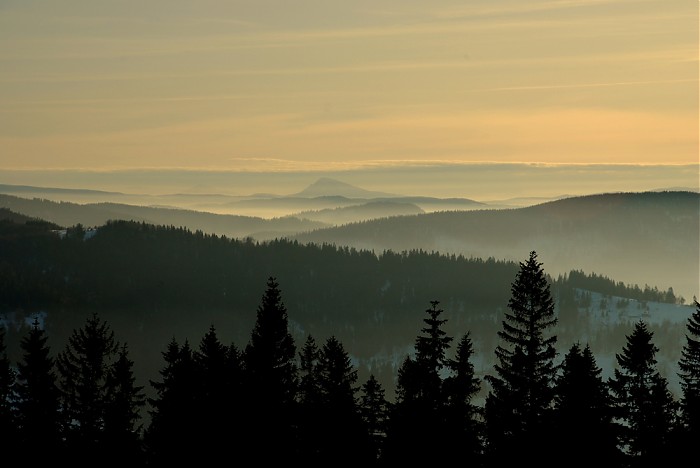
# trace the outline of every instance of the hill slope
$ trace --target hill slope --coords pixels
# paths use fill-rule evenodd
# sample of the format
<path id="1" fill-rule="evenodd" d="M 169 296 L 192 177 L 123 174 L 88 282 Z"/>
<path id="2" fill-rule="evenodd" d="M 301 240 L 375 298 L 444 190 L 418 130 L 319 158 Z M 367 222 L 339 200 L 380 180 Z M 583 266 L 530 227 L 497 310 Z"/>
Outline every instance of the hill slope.
<path id="1" fill-rule="evenodd" d="M 113 203 L 97 203 L 81 204 L 65 202 L 57 202 L 35 198 L 30 199 L 0 194 L 0 206 L 31 217 L 38 217 L 65 227 L 81 224 L 85 226 L 99 226 L 111 220 L 122 220 L 146 222 L 151 224 L 170 225 L 236 238 L 253 237 L 261 240 L 282 237 L 301 231 L 322 227 L 324 223 L 308 220 L 303 220 L 293 217 L 269 219 L 247 216 L 217 214 L 183 209 L 150 207 Z"/>
<path id="2" fill-rule="evenodd" d="M 440 212 L 369 221 L 315 231 L 294 236 L 300 242 L 328 243 L 364 249 L 401 251 L 415 249 L 460 254 L 471 257 L 517 260 L 527 251 L 536 250 L 553 275 L 581 267 L 585 271 L 603 272 L 627 283 L 652 284 L 673 288 L 687 299 L 698 294 L 700 253 L 700 194 L 692 192 L 645 192 L 641 193 L 615 193 L 566 198 L 523 208 L 495 210 Z"/>

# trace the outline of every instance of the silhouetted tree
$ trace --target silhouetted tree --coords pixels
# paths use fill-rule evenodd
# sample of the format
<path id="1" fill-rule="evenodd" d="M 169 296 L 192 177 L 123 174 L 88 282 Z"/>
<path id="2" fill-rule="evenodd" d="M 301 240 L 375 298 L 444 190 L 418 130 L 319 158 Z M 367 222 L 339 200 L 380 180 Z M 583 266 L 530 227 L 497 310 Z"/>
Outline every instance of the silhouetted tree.
<path id="1" fill-rule="evenodd" d="M 431 301 L 431 307 L 425 311 L 429 316 L 423 320 L 426 326 L 421 329 L 422 335 L 417 336 L 415 344 L 415 360 L 408 356 L 399 368 L 397 378 L 396 401 L 391 410 L 383 458 L 383 462 L 389 464 L 437 463 L 448 460 L 446 451 L 426 452 L 424 446 L 438 446 L 444 444 L 446 427 L 445 414 L 446 400 L 443 392 L 441 373 L 448 363 L 446 353 L 452 339 L 441 328 L 446 321 L 440 317 L 443 311 L 439 306 L 439 301 Z"/>
<path id="2" fill-rule="evenodd" d="M 574 456 L 577 464 L 592 465 L 605 459 L 605 467 L 621 466 L 621 453 L 617 447 L 617 440 L 609 401 L 608 388 L 601 375 L 602 369 L 598 367 L 594 356 L 588 344 L 582 349 L 578 343 L 573 343 L 565 357 L 556 381 L 554 403 L 554 427 L 550 456 L 563 460 Z"/>
<path id="3" fill-rule="evenodd" d="M 615 419 L 619 424 L 619 436 L 618 445 L 628 457 L 631 466 L 651 466 L 656 463 L 661 463 L 668 458 L 669 438 L 673 428 L 674 402 L 666 380 L 657 370 L 656 354 L 659 350 L 652 342 L 653 334 L 641 319 L 636 324 L 620 354 L 616 354 L 617 366 L 608 382 Z"/>
<path id="4" fill-rule="evenodd" d="M 15 441 L 16 429 L 15 412 L 13 406 L 15 398 L 14 392 L 15 382 L 15 372 L 11 365 L 6 352 L 5 339 L 5 328 L 0 324 L 0 440 L 9 447 L 14 447 Z"/>
<path id="5" fill-rule="evenodd" d="M 81 329 L 73 331 L 64 350 L 57 357 L 56 363 L 59 374 L 59 385 L 62 403 L 68 422 L 67 432 L 68 446 L 75 464 L 93 463 L 104 439 L 104 423 L 107 387 L 106 382 L 117 353 L 118 346 L 114 339 L 114 334 L 106 322 L 102 321 L 94 312 Z"/>
<path id="6" fill-rule="evenodd" d="M 298 435 L 300 444 L 299 448 L 300 454 L 307 463 L 318 463 L 320 458 L 319 447 L 319 442 L 322 432 L 326 430 L 321 423 L 323 409 L 322 404 L 323 398 L 320 380 L 320 371 L 319 367 L 320 351 L 313 336 L 308 335 L 299 354 L 299 391 L 298 395 L 299 405 L 298 419 L 299 429 Z"/>
<path id="7" fill-rule="evenodd" d="M 386 398 L 384 389 L 380 383 L 375 377 L 374 374 L 370 374 L 367 380 L 361 387 L 361 395 L 359 403 L 359 409 L 368 432 L 371 436 L 373 459 L 377 464 L 382 457 L 383 443 L 386 436 L 386 428 L 390 405 Z"/>
<path id="8" fill-rule="evenodd" d="M 325 342 L 319 353 L 318 372 L 322 399 L 321 402 L 320 437 L 318 441 L 321 465 L 327 466 L 341 459 L 346 463 L 362 466 L 375 460 L 371 450 L 369 433 L 361 416 L 355 394 L 360 389 L 356 386 L 357 380 L 357 371 L 352 364 L 349 356 L 342 344 L 335 336 L 331 336 Z"/>
<path id="9" fill-rule="evenodd" d="M 186 339 L 181 347 L 174 337 L 168 344 L 166 349 L 162 354 L 165 361 L 165 367 L 159 371 L 162 380 L 149 382 L 156 392 L 155 398 L 149 398 L 151 422 L 144 435 L 150 466 L 171 466 L 198 462 L 201 455 L 199 448 L 194 445 L 196 431 L 201 430 L 197 423 L 197 389 L 199 377 L 190 344 Z"/>
<path id="10" fill-rule="evenodd" d="M 475 375 L 475 369 L 472 360 L 474 352 L 470 333 L 465 333 L 457 345 L 455 358 L 447 362 L 452 375 L 445 379 L 443 384 L 446 403 L 445 411 L 447 440 L 443 444 L 447 459 L 458 459 L 470 466 L 480 466 L 483 449 L 483 425 L 481 408 L 476 405 L 473 400 L 479 392 L 481 387 L 480 379 Z"/>
<path id="11" fill-rule="evenodd" d="M 101 453 L 106 463 L 116 466 L 140 466 L 145 462 L 142 444 L 142 438 L 141 409 L 146 405 L 146 398 L 142 386 L 136 385 L 133 369 L 134 362 L 129 358 L 128 348 L 125 343 L 119 348 L 117 359 L 111 367 L 105 381 L 104 432 Z"/>
<path id="12" fill-rule="evenodd" d="M 57 378 L 54 369 L 54 361 L 50 354 L 50 348 L 47 343 L 48 338 L 44 330 L 39 327 L 39 321 L 35 319 L 27 335 L 21 339 L 20 346 L 23 352 L 22 360 L 17 364 L 17 380 L 16 385 L 18 417 L 18 444 L 15 448 L 16 453 L 32 453 L 32 462 L 42 465 L 63 461 L 64 448 L 62 431 L 63 427 L 63 419 L 60 409 L 59 392 L 56 382 Z"/>
<path id="13" fill-rule="evenodd" d="M 694 298 L 695 312 L 688 318 L 686 340 L 681 352 L 681 357 L 678 364 L 680 370 L 679 374 L 682 393 L 680 400 L 680 428 L 679 443 L 675 447 L 675 452 L 685 459 L 695 453 L 694 442 L 700 440 L 700 303 Z"/>
<path id="14" fill-rule="evenodd" d="M 294 459 L 296 450 L 295 417 L 295 408 L 298 384 L 297 377 L 296 348 L 292 337 L 288 330 L 288 321 L 287 310 L 282 300 L 279 285 L 275 278 L 270 277 L 267 282 L 267 286 L 257 310 L 256 322 L 252 331 L 250 340 L 243 353 L 247 404 L 247 423 L 249 439 L 243 446 L 252 451 L 259 463 Z M 269 450 L 270 444 L 275 446 L 276 450 Z"/>
<path id="15" fill-rule="evenodd" d="M 547 334 L 557 323 L 549 283 L 535 252 L 532 251 L 527 262 L 520 262 L 520 269 L 511 287 L 511 296 L 499 336 L 502 342 L 495 350 L 497 362 L 494 366 L 495 374 L 484 377 L 492 385 L 485 402 L 485 413 L 488 444 L 487 448 L 490 462 L 498 466 L 509 460 L 516 454 L 520 462 L 542 462 L 541 453 L 549 437 L 549 420 L 554 393 L 553 389 L 557 368 L 554 362 L 556 335 Z"/>
<path id="16" fill-rule="evenodd" d="M 200 463 L 213 463 L 231 453 L 231 443 L 236 443 L 238 423 L 235 416 L 236 409 L 241 406 L 241 368 L 240 355 L 235 347 L 230 348 L 220 342 L 213 324 L 202 339 L 198 349 L 193 355 L 199 378 L 196 399 L 198 421 L 192 444 L 200 449 L 201 456 Z"/>

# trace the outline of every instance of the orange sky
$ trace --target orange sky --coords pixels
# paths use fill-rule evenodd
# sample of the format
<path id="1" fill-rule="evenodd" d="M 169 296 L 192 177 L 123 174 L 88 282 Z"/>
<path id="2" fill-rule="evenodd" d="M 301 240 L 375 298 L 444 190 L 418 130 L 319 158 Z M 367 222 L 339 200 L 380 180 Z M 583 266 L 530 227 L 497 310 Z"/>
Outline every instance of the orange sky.
<path id="1" fill-rule="evenodd" d="M 273 161 L 287 168 L 342 168 L 409 161 L 466 162 L 628 163 L 679 164 L 698 163 L 698 1 L 653 0 L 554 0 L 546 1 L 360 0 L 352 2 L 299 0 L 221 1 L 124 0 L 117 2 L 30 0 L 0 2 L 0 169 L 76 168 L 91 169 L 160 167 L 263 170 Z"/>

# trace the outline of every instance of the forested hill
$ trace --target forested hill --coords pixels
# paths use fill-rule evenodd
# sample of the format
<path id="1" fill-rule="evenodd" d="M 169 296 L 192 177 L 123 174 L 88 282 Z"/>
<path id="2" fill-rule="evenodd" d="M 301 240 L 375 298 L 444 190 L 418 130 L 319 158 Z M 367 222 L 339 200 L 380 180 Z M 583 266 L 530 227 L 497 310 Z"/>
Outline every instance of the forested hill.
<path id="1" fill-rule="evenodd" d="M 431 300 L 439 300 L 448 320 L 446 330 L 456 334 L 471 330 L 487 351 L 496 338 L 497 318 L 507 305 L 511 284 L 518 269 L 518 262 L 444 255 L 419 250 L 400 253 L 387 251 L 379 255 L 367 251 L 282 240 L 260 243 L 232 239 L 174 227 L 122 221 L 112 222 L 87 233 L 80 225 L 61 232 L 33 221 L 16 222 L 7 219 L 0 222 L 0 318 L 15 323 L 38 314 L 45 317 L 47 328 L 58 345 L 92 312 L 99 312 L 140 357 L 144 375 L 153 375 L 160 363 L 163 346 L 173 337 L 184 338 L 199 336 L 214 324 L 224 339 L 242 346 L 246 344 L 267 279 L 272 276 L 278 279 L 295 336 L 300 338 L 309 333 L 322 339 L 335 334 L 355 356 L 366 358 L 411 347 L 419 323 Z M 561 311 L 562 327 L 575 328 L 575 288 L 583 287 L 586 281 L 607 287 L 616 294 L 640 300 L 676 302 L 672 293 L 654 288 L 629 288 L 609 278 L 580 272 L 550 280 Z"/>
<path id="2" fill-rule="evenodd" d="M 366 221 L 333 228 L 321 229 L 292 237 L 302 242 L 324 242 L 364 249 L 401 251 L 412 248 L 484 258 L 491 257 L 515 261 L 523 256 L 522 252 L 535 249 L 547 266 L 551 275 L 577 269 L 602 272 L 626 283 L 649 284 L 666 288 L 670 287 L 688 299 L 698 293 L 700 246 L 698 235 L 700 231 L 700 194 L 693 192 L 669 191 L 637 193 L 613 193 L 566 198 L 523 208 L 439 212 Z"/>
<path id="3" fill-rule="evenodd" d="M 183 226 L 191 229 L 239 238 L 251 236 L 262 239 L 280 237 L 301 231 L 319 228 L 328 225 L 321 222 L 293 217 L 266 219 L 260 217 L 213 213 L 168 207 L 141 206 L 118 203 L 95 203 L 81 204 L 62 201 L 60 202 L 37 198 L 29 199 L 0 193 L 0 206 L 32 217 L 38 217 L 65 226 L 71 226 L 79 223 L 85 226 L 100 226 L 111 220 L 127 220 L 145 222 L 150 224 Z"/>

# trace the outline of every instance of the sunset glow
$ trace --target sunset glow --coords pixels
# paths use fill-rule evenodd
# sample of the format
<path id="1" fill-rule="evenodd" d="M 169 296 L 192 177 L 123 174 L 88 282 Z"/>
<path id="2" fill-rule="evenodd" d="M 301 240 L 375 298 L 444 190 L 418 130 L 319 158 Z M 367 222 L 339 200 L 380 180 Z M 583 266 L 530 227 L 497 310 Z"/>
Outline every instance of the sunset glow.
<path id="1" fill-rule="evenodd" d="M 232 170 L 269 170 L 268 160 L 283 161 L 287 170 L 385 163 L 389 165 L 415 161 L 698 164 L 698 1 L 627 0 L 515 2 L 437 0 L 433 2 L 382 0 L 350 2 L 277 1 L 109 2 L 63 1 L 0 2 L 0 169 L 198 168 Z"/>

